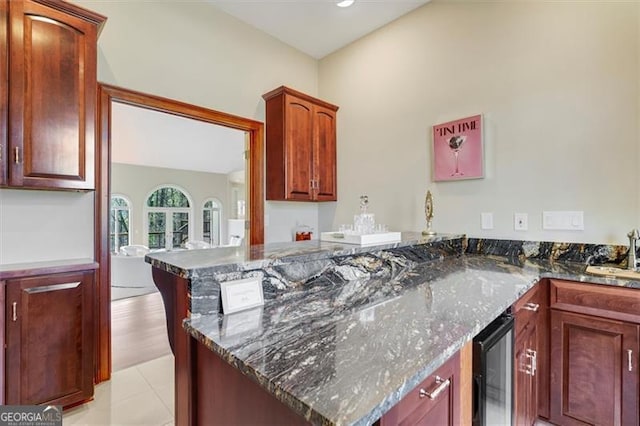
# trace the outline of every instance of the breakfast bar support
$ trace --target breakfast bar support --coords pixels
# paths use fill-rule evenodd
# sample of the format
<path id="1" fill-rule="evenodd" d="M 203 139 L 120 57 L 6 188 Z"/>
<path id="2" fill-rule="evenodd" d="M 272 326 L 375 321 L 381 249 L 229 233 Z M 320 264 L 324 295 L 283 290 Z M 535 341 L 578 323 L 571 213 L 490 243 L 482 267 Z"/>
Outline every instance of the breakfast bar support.
<path id="1" fill-rule="evenodd" d="M 192 414 L 193 389 L 192 382 L 193 373 L 191 353 L 194 349 L 194 340 L 183 330 L 182 321 L 189 316 L 188 291 L 188 280 L 177 276 L 163 270 L 153 267 L 152 272 L 153 280 L 161 295 L 164 304 L 169 342 L 174 355 L 175 381 L 175 424 L 180 426 L 194 424 Z"/>

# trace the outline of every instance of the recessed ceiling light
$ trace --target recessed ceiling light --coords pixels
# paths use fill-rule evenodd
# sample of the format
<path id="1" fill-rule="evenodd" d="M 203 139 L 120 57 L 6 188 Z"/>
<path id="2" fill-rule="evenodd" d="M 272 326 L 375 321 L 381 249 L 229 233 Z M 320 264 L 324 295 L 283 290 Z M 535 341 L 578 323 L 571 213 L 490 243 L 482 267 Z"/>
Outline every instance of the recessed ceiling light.
<path id="1" fill-rule="evenodd" d="M 355 0 L 340 0 L 336 2 L 336 5 L 339 7 L 345 8 L 350 6 L 354 4 L 355 2 Z"/>

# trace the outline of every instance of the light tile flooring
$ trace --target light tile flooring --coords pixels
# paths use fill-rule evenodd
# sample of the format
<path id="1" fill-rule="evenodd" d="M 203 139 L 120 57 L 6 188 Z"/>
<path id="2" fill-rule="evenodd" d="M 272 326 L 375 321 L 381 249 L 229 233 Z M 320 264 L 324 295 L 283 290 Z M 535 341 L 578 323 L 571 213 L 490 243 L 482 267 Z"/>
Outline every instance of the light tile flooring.
<path id="1" fill-rule="evenodd" d="M 63 422 L 64 426 L 73 425 L 94 426 L 101 425 L 118 426 L 122 425 L 149 426 L 165 426 L 174 424 L 174 360 L 173 355 L 168 355 L 112 373 L 112 380 L 96 386 L 94 400 L 87 404 L 66 411 L 63 416 Z"/>

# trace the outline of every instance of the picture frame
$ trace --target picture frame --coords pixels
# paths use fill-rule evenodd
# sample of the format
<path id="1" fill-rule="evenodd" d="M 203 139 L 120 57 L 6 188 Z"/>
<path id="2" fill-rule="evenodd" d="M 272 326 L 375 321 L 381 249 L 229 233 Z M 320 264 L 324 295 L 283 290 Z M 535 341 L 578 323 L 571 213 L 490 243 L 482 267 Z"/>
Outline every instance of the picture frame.
<path id="1" fill-rule="evenodd" d="M 264 305 L 264 298 L 262 284 L 260 278 L 248 278 L 220 283 L 222 308 L 222 313 L 226 315 Z"/>
<path id="2" fill-rule="evenodd" d="M 432 138 L 433 176 L 433 181 L 449 181 L 473 179 L 479 179 L 484 177 L 483 153 L 483 125 L 482 114 L 471 116 L 439 124 L 433 126 Z"/>

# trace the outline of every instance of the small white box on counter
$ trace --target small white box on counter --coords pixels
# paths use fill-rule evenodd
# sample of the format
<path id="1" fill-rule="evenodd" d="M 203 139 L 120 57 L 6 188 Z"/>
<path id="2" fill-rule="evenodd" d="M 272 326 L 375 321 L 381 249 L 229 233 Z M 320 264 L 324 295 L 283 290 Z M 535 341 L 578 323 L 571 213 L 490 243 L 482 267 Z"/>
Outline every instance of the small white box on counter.
<path id="1" fill-rule="evenodd" d="M 367 234 L 359 234 L 344 232 L 322 232 L 320 237 L 321 241 L 325 241 L 350 244 L 363 245 L 371 245 L 389 243 L 401 241 L 401 232 L 386 232 Z"/>

